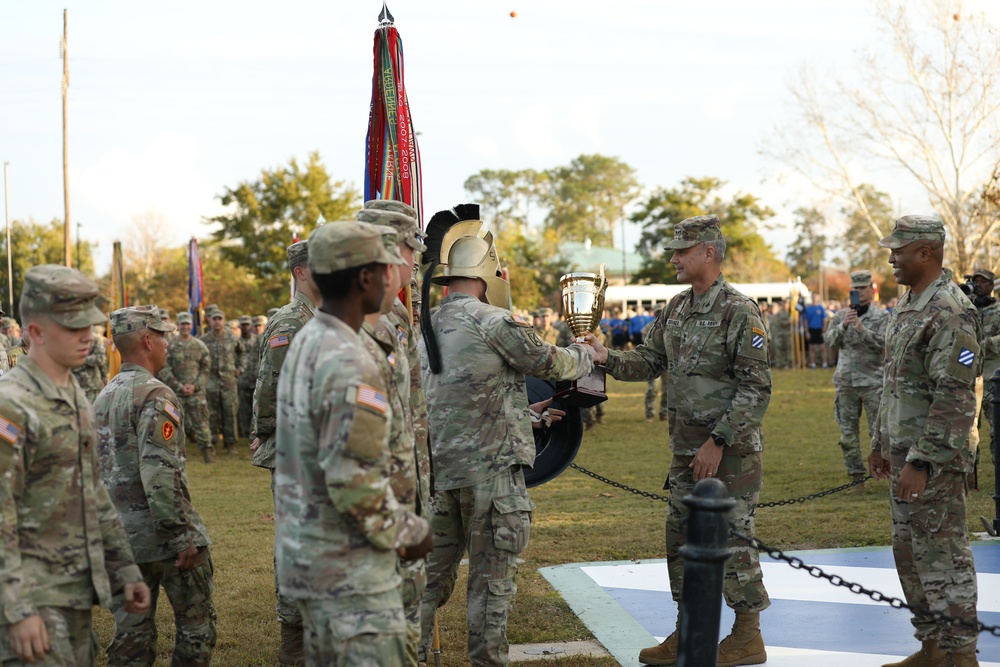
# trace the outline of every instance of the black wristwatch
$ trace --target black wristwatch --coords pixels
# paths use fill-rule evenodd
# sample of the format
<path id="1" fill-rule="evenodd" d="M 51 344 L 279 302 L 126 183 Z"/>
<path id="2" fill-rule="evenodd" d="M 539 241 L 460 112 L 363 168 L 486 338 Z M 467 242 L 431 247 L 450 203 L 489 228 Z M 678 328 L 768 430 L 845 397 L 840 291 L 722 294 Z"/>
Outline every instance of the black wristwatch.
<path id="1" fill-rule="evenodd" d="M 918 460 L 911 461 L 909 462 L 912 467 L 918 471 L 923 472 L 928 471 L 930 467 L 930 463 L 927 461 L 918 459 Z"/>
<path id="2" fill-rule="evenodd" d="M 713 433 L 710 436 L 714 442 L 716 446 L 721 448 L 727 445 L 725 438 L 723 436 Z"/>

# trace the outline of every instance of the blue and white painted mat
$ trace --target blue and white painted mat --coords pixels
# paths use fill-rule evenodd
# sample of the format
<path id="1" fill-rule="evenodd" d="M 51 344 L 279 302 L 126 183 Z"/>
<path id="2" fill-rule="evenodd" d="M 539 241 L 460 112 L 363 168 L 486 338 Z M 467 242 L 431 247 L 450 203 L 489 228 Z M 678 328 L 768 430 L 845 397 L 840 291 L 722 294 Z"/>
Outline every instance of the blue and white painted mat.
<path id="1" fill-rule="evenodd" d="M 849 592 L 765 556 L 762 561 L 765 582 L 773 605 L 760 617 L 768 655 L 768 667 L 877 667 L 910 654 L 919 648 L 909 621 L 909 613 Z M 638 651 L 659 642 L 674 629 L 676 608 L 670 597 L 665 560 L 568 564 L 539 570 L 557 590 L 596 637 L 623 666 L 638 666 Z M 889 547 L 795 552 L 804 562 L 893 597 L 903 598 Z M 987 625 L 1000 626 L 1000 542 L 973 545 L 979 584 L 979 617 Z M 984 633 L 979 637 L 979 663 L 984 667 L 1000 667 L 1000 638 Z M 733 621 L 733 613 L 723 604 L 720 635 L 727 635 Z"/>

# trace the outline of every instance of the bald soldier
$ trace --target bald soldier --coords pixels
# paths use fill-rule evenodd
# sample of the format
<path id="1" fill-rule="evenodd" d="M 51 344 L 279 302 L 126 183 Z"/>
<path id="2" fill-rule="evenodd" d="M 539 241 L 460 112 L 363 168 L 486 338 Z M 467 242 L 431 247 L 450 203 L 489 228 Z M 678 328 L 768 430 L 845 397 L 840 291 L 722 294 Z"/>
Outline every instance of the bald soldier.
<path id="1" fill-rule="evenodd" d="M 162 320 L 156 306 L 137 306 L 115 310 L 111 315 L 111 334 L 123 360 L 119 371 L 95 401 L 102 480 L 120 514 L 134 557 L 152 594 L 152 603 L 146 614 L 130 614 L 121 595 L 112 599 L 116 635 L 107 650 L 109 667 L 151 667 L 156 657 L 157 628 L 155 618 L 159 591 L 162 587 L 174 611 L 175 631 L 172 665 L 191 667 L 208 667 L 216 640 L 215 611 L 212 605 L 213 570 L 208 547 L 211 540 L 191 501 L 185 470 L 185 443 L 181 404 L 172 390 L 154 376 L 166 365 L 168 337 L 177 327 Z"/>
<path id="2" fill-rule="evenodd" d="M 308 241 L 301 241 L 286 247 L 288 267 L 295 284 L 295 295 L 290 303 L 279 309 L 272 315 L 262 336 L 259 354 L 258 374 L 253 396 L 252 442 L 250 448 L 253 453 L 252 465 L 270 470 L 272 496 L 274 492 L 274 480 L 277 408 L 277 387 L 286 354 L 299 331 L 313 318 L 316 306 L 320 299 L 319 291 L 313 281 L 308 263 Z M 288 667 L 300 664 L 303 658 L 303 634 L 302 618 L 296 601 L 283 595 L 278 585 L 277 574 L 275 569 L 276 615 L 280 624 L 281 639 L 278 660 L 279 667 Z"/>
<path id="3" fill-rule="evenodd" d="M 958 626 L 919 612 L 910 619 L 922 649 L 905 660 L 885 667 L 937 666 L 968 667 L 977 665 L 977 580 L 966 523 L 966 475 L 972 468 L 975 453 L 969 448 L 969 436 L 976 412 L 975 381 L 981 370 L 980 330 L 975 308 L 954 282 L 952 271 L 943 268 L 945 230 L 940 218 L 930 215 L 908 215 L 897 219 L 893 231 L 878 244 L 890 250 L 889 260 L 898 284 L 909 286 L 891 315 L 886 334 L 884 381 L 878 424 L 869 459 L 870 472 L 877 478 L 889 479 L 894 561 L 907 604 L 971 622 L 974 627 Z"/>
<path id="4" fill-rule="evenodd" d="M 427 522 L 397 502 L 391 483 L 391 456 L 388 444 L 392 409 L 385 385 L 359 334 L 365 314 L 379 311 L 399 255 L 385 250 L 381 228 L 362 222 L 342 221 L 319 226 L 310 236 L 308 250 L 311 273 L 322 295 L 322 307 L 300 332 L 288 353 L 279 381 L 275 487 L 277 563 L 281 593 L 298 601 L 303 619 L 307 666 L 348 665 L 398 667 L 405 662 L 406 628 L 396 561 L 423 557 L 433 542 Z"/>
<path id="5" fill-rule="evenodd" d="M 100 479 L 93 409 L 70 371 L 85 362 L 93 337 L 92 326 L 105 321 L 98 286 L 74 268 L 40 264 L 25 272 L 19 310 L 31 348 L 18 366 L 0 378 L 0 516 L 4 517 L 0 538 L 0 661 L 7 667 L 33 664 L 84 666 L 95 665 L 97 645 L 92 626 L 92 606 L 97 603 L 110 609 L 113 595 L 120 595 L 131 613 L 145 613 L 150 607 L 150 592 L 136 566 L 119 515 Z"/>

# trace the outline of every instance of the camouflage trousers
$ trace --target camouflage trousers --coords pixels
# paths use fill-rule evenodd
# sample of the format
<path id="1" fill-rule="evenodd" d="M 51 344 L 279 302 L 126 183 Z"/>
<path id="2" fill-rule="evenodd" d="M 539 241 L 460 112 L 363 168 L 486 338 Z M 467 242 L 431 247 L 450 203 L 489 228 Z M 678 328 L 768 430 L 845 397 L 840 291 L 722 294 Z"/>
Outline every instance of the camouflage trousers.
<path id="1" fill-rule="evenodd" d="M 415 561 L 399 561 L 397 569 L 402 579 L 401 590 L 402 601 L 407 624 L 406 643 L 406 664 L 410 667 L 418 667 L 418 648 L 421 635 L 421 601 L 427 582 L 427 563 L 425 559 L 419 559 Z"/>
<path id="2" fill-rule="evenodd" d="M 238 397 L 235 379 L 229 379 L 222 381 L 215 379 L 210 379 L 207 384 L 206 391 L 211 440 L 213 446 L 221 432 L 226 449 L 235 447 L 237 435 L 237 409 Z"/>
<path id="3" fill-rule="evenodd" d="M 853 480 L 862 479 L 868 475 L 867 465 L 861 452 L 860 433 L 860 424 L 862 407 L 866 414 L 868 426 L 868 443 L 874 437 L 882 389 L 880 386 L 853 387 L 837 386 L 835 401 L 835 418 L 838 423 L 840 431 L 839 444 L 842 450 L 844 462 L 849 478 Z"/>
<path id="4" fill-rule="evenodd" d="M 656 389 L 658 384 L 660 394 L 658 414 L 660 418 L 666 418 L 668 414 L 668 393 L 665 387 L 665 374 L 659 378 L 648 381 L 645 396 L 645 417 L 649 419 L 653 418 L 656 406 L 658 389 Z"/>
<path id="5" fill-rule="evenodd" d="M 274 581 L 276 601 L 275 607 L 276 615 L 280 623 L 291 626 L 301 626 L 303 622 L 302 614 L 300 610 L 299 604 L 296 600 L 284 596 L 280 591 L 276 562 L 276 544 L 272 555 L 273 557 Z M 275 469 L 270 469 L 271 482 L 272 504 L 274 500 L 275 482 Z"/>
<path id="6" fill-rule="evenodd" d="M 469 573 L 467 587 L 468 658 L 473 667 L 509 665 L 506 631 L 508 613 L 516 591 L 517 558 L 528 544 L 533 504 L 528 496 L 521 467 L 515 466 L 471 487 L 436 492 L 432 501 L 431 527 L 434 532 L 434 547 L 428 559 L 428 581 L 421 605 L 421 632 L 420 655 L 426 657 L 431 642 L 435 613 L 438 607 L 446 603 L 454 589 L 460 563 L 467 550 L 469 559 Z"/>
<path id="7" fill-rule="evenodd" d="M 581 414 L 583 422 L 586 426 L 591 426 L 596 423 L 598 423 L 603 419 L 604 411 L 604 404 L 603 402 L 587 408 L 581 408 Z"/>
<path id="8" fill-rule="evenodd" d="M 131 614 L 124 610 L 124 595 L 113 596 L 112 607 L 115 619 L 115 637 L 107 650 L 109 667 L 151 667 L 155 662 L 157 641 L 156 610 L 161 586 L 174 611 L 175 638 L 171 662 L 172 667 L 208 667 L 216 640 L 216 614 L 211 598 L 214 586 L 213 577 L 214 570 L 209 549 L 205 547 L 199 555 L 195 566 L 187 570 L 177 570 L 173 558 L 138 565 L 151 593 L 151 607 L 145 614 Z"/>
<path id="9" fill-rule="evenodd" d="M 668 576 L 673 599 L 679 603 L 683 586 L 683 560 L 679 550 L 687 542 L 683 526 L 689 510 L 682 502 L 684 496 L 692 493 L 694 484 L 693 472 L 690 466 L 693 455 L 675 455 L 669 473 L 670 502 L 666 522 L 666 548 Z M 727 605 L 739 613 L 760 612 L 771 605 L 764 584 L 757 551 L 731 536 L 727 545 L 734 555 L 726 562 L 723 590 Z M 756 503 L 762 483 L 762 456 L 760 452 L 723 455 L 716 475 L 725 485 L 730 495 L 737 503 L 730 515 L 730 520 L 740 533 L 750 536 L 754 535 L 754 512 L 752 508 Z"/>
<path id="10" fill-rule="evenodd" d="M 368 595 L 345 595 L 333 600 L 299 600 L 304 629 L 305 667 L 403 667 L 406 663 L 406 621 L 403 611 L 399 588 L 384 593 Z"/>
<path id="11" fill-rule="evenodd" d="M 50 647 L 44 660 L 33 664 L 45 667 L 95 667 L 99 642 L 92 626 L 92 609 L 83 610 L 51 607 L 42 607 L 37 610 L 45 625 Z M 0 662 L 5 667 L 29 667 L 29 663 L 23 662 L 15 658 L 9 642 L 8 626 L 0 624 Z"/>
<path id="12" fill-rule="evenodd" d="M 179 397 L 184 413 L 184 426 L 186 442 L 192 442 L 197 444 L 199 450 L 204 450 L 213 445 L 209 429 L 209 416 L 207 400 L 204 392 L 199 391 L 191 395 Z"/>
<path id="13" fill-rule="evenodd" d="M 772 337 L 773 354 L 771 364 L 773 368 L 789 368 L 791 361 L 791 339 L 789 335 L 780 336 L 776 335 Z"/>
<path id="14" fill-rule="evenodd" d="M 941 471 L 931 478 L 918 498 L 905 502 L 897 497 L 898 478 L 908 451 L 902 448 L 891 453 L 890 502 L 892 522 L 893 551 L 897 572 L 907 603 L 954 617 L 975 621 L 977 617 L 977 579 L 966 524 L 966 476 L 963 472 Z M 911 619 L 917 640 L 937 638 L 942 649 L 958 653 L 975 653 L 978 633 L 975 629 L 934 622 L 929 615 L 916 615 Z"/>
<path id="15" fill-rule="evenodd" d="M 250 386 L 240 385 L 238 391 L 238 407 L 237 412 L 238 432 L 241 437 L 249 437 L 251 431 L 252 419 L 252 405 L 255 386 Z"/>

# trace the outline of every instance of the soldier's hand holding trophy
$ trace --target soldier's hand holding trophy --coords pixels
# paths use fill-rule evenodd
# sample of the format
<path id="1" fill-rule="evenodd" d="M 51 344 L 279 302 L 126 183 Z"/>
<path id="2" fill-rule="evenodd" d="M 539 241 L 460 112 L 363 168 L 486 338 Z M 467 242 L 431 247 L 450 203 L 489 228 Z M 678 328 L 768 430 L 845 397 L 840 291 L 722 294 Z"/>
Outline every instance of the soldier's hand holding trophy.
<path id="1" fill-rule="evenodd" d="M 598 273 L 581 272 L 566 274 L 561 279 L 563 310 L 565 321 L 575 337 L 575 342 L 593 344 L 594 338 L 592 334 L 599 324 L 604 308 L 605 294 L 608 284 L 605 274 L 605 265 L 602 263 Z M 580 407 L 590 407 L 607 400 L 606 387 L 606 373 L 603 366 L 596 365 L 591 373 L 577 380 L 557 383 L 556 398 L 569 405 Z M 603 346 L 597 343 L 595 356 L 599 355 Z M 606 349 L 602 358 L 606 360 Z"/>

